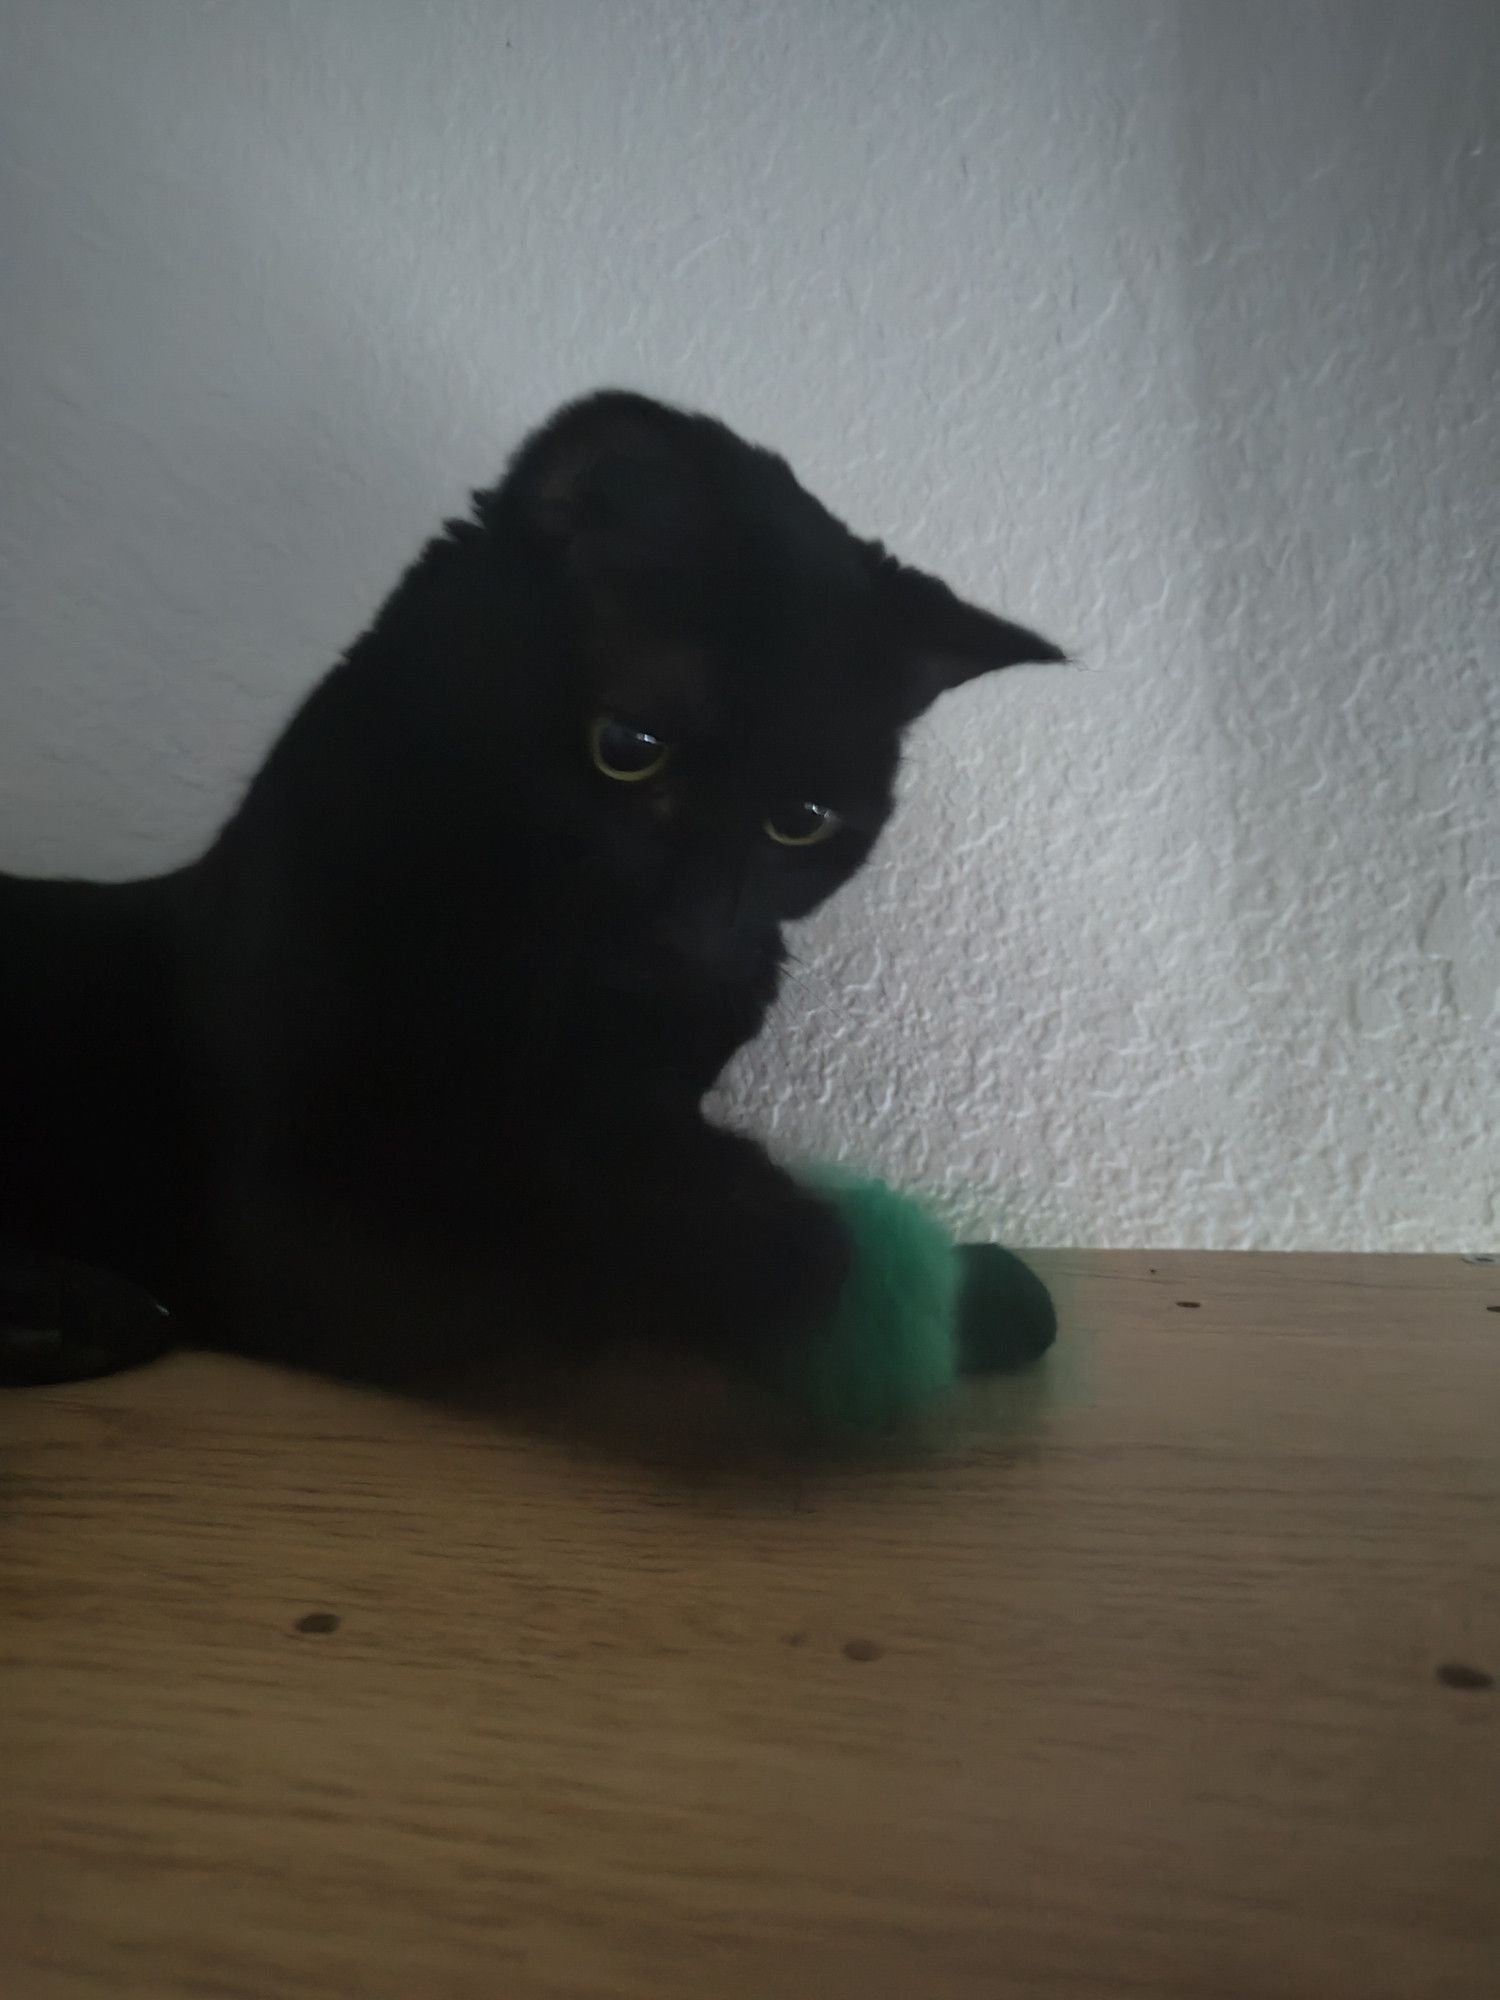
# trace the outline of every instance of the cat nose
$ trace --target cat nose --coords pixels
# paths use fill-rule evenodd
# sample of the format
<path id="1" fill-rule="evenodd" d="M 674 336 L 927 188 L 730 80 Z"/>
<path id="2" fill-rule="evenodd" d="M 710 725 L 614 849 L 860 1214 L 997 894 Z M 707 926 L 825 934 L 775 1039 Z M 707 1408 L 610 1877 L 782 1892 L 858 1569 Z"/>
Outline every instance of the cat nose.
<path id="1" fill-rule="evenodd" d="M 742 974 L 755 949 L 745 906 L 747 883 L 745 870 L 719 848 L 709 855 L 686 854 L 679 857 L 659 906 L 657 933 L 665 950 L 681 964 L 707 975 L 721 978 Z"/>
<path id="2" fill-rule="evenodd" d="M 744 922 L 736 899 L 727 895 L 703 900 L 693 899 L 665 910 L 655 932 L 664 951 L 680 965 L 698 974 L 719 979 L 739 977 L 752 970 L 758 955 L 758 944 L 752 928 Z"/>
<path id="3" fill-rule="evenodd" d="M 701 913 L 685 913 L 668 917 L 660 927 L 662 941 L 673 956 L 698 969 L 709 971 L 717 969 L 733 957 L 736 943 L 734 931 L 727 922 Z"/>

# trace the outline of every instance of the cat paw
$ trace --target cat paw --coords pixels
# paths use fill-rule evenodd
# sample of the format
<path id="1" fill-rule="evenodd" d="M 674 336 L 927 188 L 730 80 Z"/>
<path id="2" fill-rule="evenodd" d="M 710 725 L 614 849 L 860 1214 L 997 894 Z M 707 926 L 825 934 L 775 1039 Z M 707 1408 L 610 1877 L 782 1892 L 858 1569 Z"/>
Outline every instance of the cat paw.
<path id="1" fill-rule="evenodd" d="M 731 1345 L 775 1351 L 831 1319 L 837 1308 L 852 1266 L 853 1248 L 847 1229 L 831 1204 L 798 1191 L 743 1222 L 734 1242 L 716 1262 L 708 1283 L 716 1306 L 711 1316 Z"/>
<path id="2" fill-rule="evenodd" d="M 125 1281 L 81 1267 L 0 1266 L 0 1387 L 24 1387 L 54 1385 L 91 1379 L 151 1361 L 176 1343 L 176 1331 L 165 1308 L 143 1291 Z"/>
<path id="3" fill-rule="evenodd" d="M 1057 1321 L 1052 1299 L 1043 1282 L 1019 1257 L 995 1244 L 962 1245 L 958 1252 L 961 1268 L 958 1326 L 959 1364 L 965 1373 L 1012 1372 L 1039 1359 L 1056 1339 Z"/>

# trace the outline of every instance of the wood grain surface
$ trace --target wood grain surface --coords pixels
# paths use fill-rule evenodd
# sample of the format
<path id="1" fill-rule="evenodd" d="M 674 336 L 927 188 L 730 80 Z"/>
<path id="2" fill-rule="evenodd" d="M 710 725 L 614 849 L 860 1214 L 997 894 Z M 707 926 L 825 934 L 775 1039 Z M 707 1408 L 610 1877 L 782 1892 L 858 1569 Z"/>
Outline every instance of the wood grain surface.
<path id="1" fill-rule="evenodd" d="M 0 1405 L 0 1994 L 16 2000 L 521 2000 L 543 1995 L 628 2000 L 1140 1995 L 1156 2000 L 1492 2000 L 1500 1991 L 1500 1690 L 1500 1473 L 1500 1272 L 1456 1260 L 1127 1254 L 1049 1257 L 1067 1346 L 1040 1388 L 976 1398 L 925 1456 L 820 1470 L 772 1454 L 706 1466 L 196 1356 L 83 1389 L 15 1394 Z"/>

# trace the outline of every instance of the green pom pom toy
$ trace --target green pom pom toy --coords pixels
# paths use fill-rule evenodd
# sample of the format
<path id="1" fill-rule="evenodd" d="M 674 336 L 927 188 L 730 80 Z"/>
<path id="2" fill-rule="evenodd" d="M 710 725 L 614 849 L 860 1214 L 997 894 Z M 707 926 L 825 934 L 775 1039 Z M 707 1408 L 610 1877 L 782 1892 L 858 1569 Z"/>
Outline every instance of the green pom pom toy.
<path id="1" fill-rule="evenodd" d="M 896 1430 L 939 1400 L 966 1373 L 999 1371 L 1023 1365 L 1044 1352 L 1056 1334 L 1055 1314 L 1045 1286 L 1019 1259 L 995 1245 L 956 1246 L 948 1232 L 918 1204 L 879 1181 L 823 1174 L 812 1181 L 837 1206 L 852 1242 L 852 1266 L 833 1321 L 790 1345 L 776 1387 L 805 1411 L 817 1429 L 832 1435 L 870 1439 Z"/>

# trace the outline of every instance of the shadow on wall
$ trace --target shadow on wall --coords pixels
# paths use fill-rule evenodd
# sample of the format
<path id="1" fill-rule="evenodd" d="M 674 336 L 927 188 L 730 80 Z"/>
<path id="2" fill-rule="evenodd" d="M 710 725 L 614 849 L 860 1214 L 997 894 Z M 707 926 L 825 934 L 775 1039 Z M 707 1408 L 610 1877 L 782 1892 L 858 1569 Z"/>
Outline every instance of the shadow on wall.
<path id="1" fill-rule="evenodd" d="M 438 518 L 463 498 L 441 453 L 418 456 L 424 428 L 406 414 L 413 387 L 378 339 L 385 306 L 364 262 L 345 253 L 350 202 L 303 171 L 259 94 L 273 40 L 203 23 L 179 38 L 105 16 L 99 48 L 34 6 L 15 25 L 14 80 L 7 95 L 7 147 L 26 169 L 14 177 L 9 223 L 7 481 L 0 502 L 0 553 L 24 565 L 0 697 L 0 725 L 12 746 L 0 801 L 6 867 L 124 877 L 184 859 L 215 830 L 287 712 L 350 640 Z"/>
<path id="2" fill-rule="evenodd" d="M 1233 978 L 1251 1034 L 1225 1037 L 1235 1153 L 1299 1169 L 1246 1187 L 1258 1222 L 1252 1242 L 1308 1241 L 1298 1190 L 1339 1248 L 1431 1248 L 1434 1190 L 1414 1226 L 1401 1161 L 1421 1134 L 1445 1164 L 1449 1226 L 1481 1238 L 1496 1219 L 1477 1174 L 1486 1031 L 1500 991 L 1497 878 L 1483 744 L 1500 724 L 1500 595 L 1492 560 L 1500 535 L 1494 329 L 1500 310 L 1500 201 L 1493 162 L 1500 126 L 1500 13 L 1486 0 L 1455 0 L 1421 12 L 1389 0 L 1348 7 L 1203 7 L 1177 8 L 1183 249 L 1178 265 L 1192 377 L 1195 502 L 1204 572 L 1204 670 L 1224 786 L 1219 867 Z"/>

